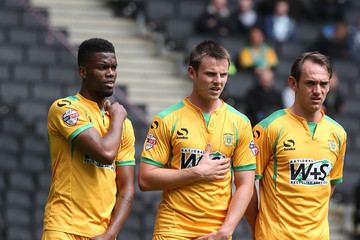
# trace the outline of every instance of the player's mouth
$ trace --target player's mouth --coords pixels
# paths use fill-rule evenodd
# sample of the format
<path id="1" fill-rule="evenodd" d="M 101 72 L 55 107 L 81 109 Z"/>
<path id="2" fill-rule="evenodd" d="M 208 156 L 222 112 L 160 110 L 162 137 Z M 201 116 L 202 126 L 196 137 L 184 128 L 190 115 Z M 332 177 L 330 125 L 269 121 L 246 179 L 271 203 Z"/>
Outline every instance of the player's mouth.
<path id="1" fill-rule="evenodd" d="M 210 92 L 215 93 L 220 93 L 221 91 L 221 87 L 211 87 L 210 90 Z"/>

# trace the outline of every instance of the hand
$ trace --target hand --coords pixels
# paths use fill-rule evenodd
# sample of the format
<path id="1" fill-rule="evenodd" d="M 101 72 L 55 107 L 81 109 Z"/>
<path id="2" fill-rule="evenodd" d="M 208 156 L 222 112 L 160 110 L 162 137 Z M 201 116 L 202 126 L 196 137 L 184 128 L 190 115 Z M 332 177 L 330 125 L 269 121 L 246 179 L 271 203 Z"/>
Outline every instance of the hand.
<path id="1" fill-rule="evenodd" d="M 108 112 L 110 116 L 110 118 L 113 118 L 115 116 L 119 116 L 123 118 L 124 119 L 126 119 L 127 115 L 127 112 L 123 106 L 124 105 L 119 104 L 118 102 L 114 102 L 112 103 L 108 100 L 107 99 L 104 103 L 104 110 Z"/>
<path id="2" fill-rule="evenodd" d="M 229 235 L 219 231 L 215 232 L 214 232 L 200 237 L 193 240 L 227 240 L 231 237 Z"/>
<path id="3" fill-rule="evenodd" d="M 204 180 L 219 180 L 224 179 L 226 175 L 229 171 L 230 165 L 230 158 L 223 158 L 216 160 L 212 160 L 209 155 L 211 150 L 211 146 L 212 145 L 208 144 L 202 157 L 197 166 L 195 167 L 197 172 L 199 173 Z"/>

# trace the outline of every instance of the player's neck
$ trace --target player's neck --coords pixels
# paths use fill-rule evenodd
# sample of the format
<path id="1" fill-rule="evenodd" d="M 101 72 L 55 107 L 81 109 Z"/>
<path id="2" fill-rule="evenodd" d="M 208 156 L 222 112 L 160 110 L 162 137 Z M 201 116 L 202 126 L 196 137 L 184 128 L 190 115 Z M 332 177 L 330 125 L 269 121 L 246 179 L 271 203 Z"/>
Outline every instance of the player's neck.
<path id="1" fill-rule="evenodd" d="M 99 99 L 98 97 L 94 96 L 88 91 L 87 91 L 82 88 L 83 89 L 80 89 L 79 93 L 85 98 L 94 102 L 98 104 L 99 109 L 102 109 L 105 101 L 107 99 L 103 98 Z"/>
<path id="2" fill-rule="evenodd" d="M 212 113 L 222 106 L 222 102 L 220 99 L 216 99 L 212 100 L 204 99 L 200 97 L 193 94 L 189 96 L 189 100 L 203 112 L 206 113 Z"/>
<path id="3" fill-rule="evenodd" d="M 306 111 L 306 110 L 294 104 L 290 109 L 294 114 L 303 118 L 308 122 L 318 122 L 321 120 L 322 116 L 321 110 L 320 110 L 313 112 Z"/>

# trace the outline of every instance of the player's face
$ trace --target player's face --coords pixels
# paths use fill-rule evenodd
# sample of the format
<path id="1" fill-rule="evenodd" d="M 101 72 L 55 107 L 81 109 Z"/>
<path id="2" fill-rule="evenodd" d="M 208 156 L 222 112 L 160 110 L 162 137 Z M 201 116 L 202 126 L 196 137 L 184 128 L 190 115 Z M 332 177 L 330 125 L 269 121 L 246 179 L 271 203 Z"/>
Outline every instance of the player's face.
<path id="1" fill-rule="evenodd" d="M 200 98 L 204 101 L 208 102 L 212 102 L 219 99 L 220 95 L 224 88 L 228 78 L 228 69 L 229 65 L 227 59 L 216 59 L 208 56 L 204 56 L 202 60 L 197 72 L 190 66 L 188 72 L 190 77 L 193 81 L 193 92 Z"/>
<path id="2" fill-rule="evenodd" d="M 326 97 L 329 90 L 329 81 L 330 76 L 325 66 L 322 66 L 311 61 L 305 61 L 302 68 L 301 76 L 298 82 L 295 81 L 294 92 L 295 90 L 295 100 L 298 105 L 304 113 L 315 113 L 321 110 L 324 101 Z"/>
<path id="3" fill-rule="evenodd" d="M 117 62 L 115 54 L 106 52 L 102 53 L 96 53 L 91 56 L 86 63 L 85 66 L 80 68 L 80 74 L 83 80 L 83 84 L 86 89 L 93 97 L 100 98 L 105 98 L 111 96 L 113 92 L 117 75 L 116 69 L 117 67 Z"/>

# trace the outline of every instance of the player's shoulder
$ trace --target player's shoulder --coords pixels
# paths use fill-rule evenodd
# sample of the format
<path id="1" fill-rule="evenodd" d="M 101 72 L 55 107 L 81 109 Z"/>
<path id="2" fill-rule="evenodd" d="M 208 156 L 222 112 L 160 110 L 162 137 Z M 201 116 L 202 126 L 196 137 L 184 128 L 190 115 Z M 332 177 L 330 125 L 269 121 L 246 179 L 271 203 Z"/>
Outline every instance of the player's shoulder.
<path id="1" fill-rule="evenodd" d="M 50 108 L 50 110 L 52 110 L 64 108 L 76 108 L 79 103 L 80 103 L 80 99 L 75 95 L 73 96 L 69 96 L 57 99 L 53 102 Z"/>
<path id="2" fill-rule="evenodd" d="M 183 110 L 185 106 L 184 101 L 181 101 L 168 107 L 163 110 L 155 115 L 155 118 L 158 118 L 162 120 L 168 119 L 172 116 L 176 115 L 181 114 L 181 110 Z"/>
<path id="3" fill-rule="evenodd" d="M 274 112 L 264 119 L 257 124 L 257 126 L 261 127 L 261 128 L 265 129 L 273 127 L 275 127 L 282 121 L 280 120 L 284 120 L 284 118 L 287 114 L 286 110 L 285 109 L 281 109 Z"/>
<path id="4" fill-rule="evenodd" d="M 239 111 L 232 106 L 226 103 L 223 104 L 225 104 L 225 108 L 230 112 L 231 115 L 232 113 L 232 117 L 240 119 L 240 121 L 242 121 L 246 123 L 249 123 L 250 121 L 248 117 L 244 114 Z"/>
<path id="5" fill-rule="evenodd" d="M 329 125 L 329 127 L 333 128 L 337 133 L 346 135 L 346 132 L 342 125 L 332 118 L 330 116 L 326 115 L 324 117 L 325 123 Z"/>

